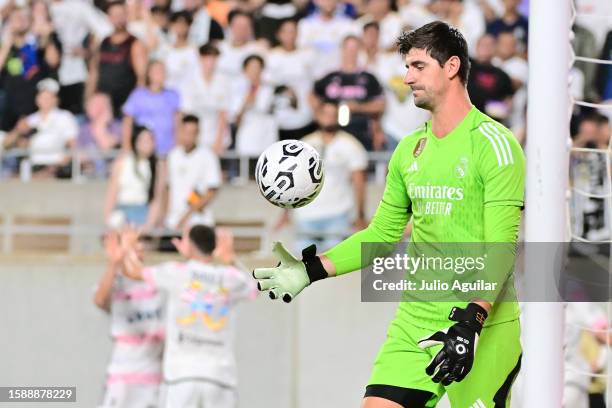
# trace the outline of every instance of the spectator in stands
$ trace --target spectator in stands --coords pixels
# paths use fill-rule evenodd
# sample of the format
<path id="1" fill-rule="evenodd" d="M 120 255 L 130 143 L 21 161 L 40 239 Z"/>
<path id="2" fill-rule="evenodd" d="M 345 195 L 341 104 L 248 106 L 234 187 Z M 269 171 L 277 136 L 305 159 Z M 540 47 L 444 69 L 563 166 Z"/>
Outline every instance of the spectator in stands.
<path id="1" fill-rule="evenodd" d="M 468 44 L 468 48 L 472 53 L 475 48 L 479 38 L 485 33 L 485 21 L 483 13 L 476 3 L 472 1 L 454 0 L 432 0 L 429 6 L 429 10 L 439 19 L 443 20 L 459 29 L 464 36 Z"/>
<path id="2" fill-rule="evenodd" d="M 104 238 L 104 245 L 107 261 L 106 268 L 99 280 L 94 297 L 94 304 L 110 315 L 110 333 L 113 343 L 107 370 L 105 393 L 100 408 L 121 407 L 158 407 L 159 389 L 162 378 L 162 358 L 164 342 L 164 297 L 152 285 L 126 277 L 123 272 L 123 261 L 125 241 L 121 242 L 116 232 L 111 232 Z M 138 242 L 138 255 L 142 257 L 142 248 Z"/>
<path id="3" fill-rule="evenodd" d="M 253 41 L 253 21 L 251 15 L 243 11 L 235 10 L 229 13 L 229 30 L 227 38 L 219 44 L 220 56 L 218 63 L 218 68 L 221 73 L 230 77 L 240 76 L 242 64 L 247 56 L 257 53 L 263 52 L 259 45 Z"/>
<path id="4" fill-rule="evenodd" d="M 165 179 L 163 164 L 159 161 L 155 152 L 155 139 L 152 131 L 144 127 L 135 127 L 131 135 L 131 148 L 129 152 L 125 152 L 114 162 L 106 194 L 104 210 L 104 219 L 107 226 L 114 228 L 127 224 L 142 226 L 147 230 L 154 228 L 160 220 L 161 202 L 161 194 Z"/>
<path id="5" fill-rule="evenodd" d="M 221 155 L 226 148 L 231 144 L 231 137 L 229 129 L 228 116 L 230 97 L 228 91 L 230 84 L 227 78 L 218 72 L 217 63 L 219 56 L 219 49 L 214 45 L 210 43 L 202 46 L 199 51 L 200 55 L 199 74 L 192 83 L 187 84 L 180 92 L 182 112 L 193 114 L 199 118 L 200 130 L 198 145 L 210 147 L 216 154 Z"/>
<path id="6" fill-rule="evenodd" d="M 53 0 L 50 4 L 50 12 L 52 20 L 62 45 L 62 56 L 58 74 L 61 86 L 60 91 L 60 107 L 70 111 L 74 114 L 83 114 L 85 85 L 88 74 L 86 60 L 90 51 L 84 46 L 89 35 L 99 39 L 104 38 L 112 32 L 112 28 L 103 14 L 90 3 L 79 0 Z"/>
<path id="7" fill-rule="evenodd" d="M 582 118 L 578 126 L 578 132 L 573 137 L 573 143 L 575 147 L 579 147 L 595 149 L 601 149 L 601 152 L 581 152 L 572 155 L 572 169 L 574 176 L 574 188 L 597 195 L 607 195 L 609 182 L 606 156 L 604 153 L 608 148 L 610 133 L 609 122 L 605 116 L 595 113 Z M 610 233 L 606 218 L 609 207 L 606 199 L 595 196 L 578 195 L 574 198 L 575 206 L 578 210 L 576 220 L 576 232 L 581 236 L 590 240 L 600 241 L 610 239 Z"/>
<path id="8" fill-rule="evenodd" d="M 256 157 L 264 151 L 266 147 L 278 140 L 278 128 L 272 112 L 273 100 L 273 88 L 262 81 L 262 74 L 264 67 L 264 60 L 258 55 L 251 55 L 246 58 L 243 64 L 244 77 L 234 83 L 230 110 L 233 122 L 237 129 L 236 134 L 236 151 L 242 155 Z"/>
<path id="9" fill-rule="evenodd" d="M 100 93 L 96 93 L 88 101 L 85 109 L 86 115 L 86 122 L 81 126 L 78 139 L 78 147 L 82 152 L 81 161 L 85 166 L 91 168 L 94 164 L 96 169 L 90 169 L 100 176 L 105 176 L 106 170 L 107 155 L 121 146 L 121 135 L 122 127 L 121 122 L 113 117 L 112 107 L 108 95 Z"/>
<path id="10" fill-rule="evenodd" d="M 185 11 L 189 12 L 192 16 L 193 20 L 189 33 L 189 43 L 196 47 L 200 47 L 205 44 L 210 42 L 221 41 L 224 39 L 224 34 L 223 29 L 219 23 L 211 17 L 206 7 L 205 1 L 201 0 L 189 0 L 185 2 Z"/>
<path id="11" fill-rule="evenodd" d="M 363 39 L 364 51 L 360 57 L 364 61 L 360 64 L 367 70 L 375 75 L 383 88 L 385 97 L 385 109 L 381 121 L 382 131 L 384 132 L 386 149 L 393 150 L 402 138 L 409 134 L 424 123 L 430 117 L 429 112 L 416 106 L 410 87 L 403 83 L 405 72 L 405 63 L 398 51 L 385 51 L 379 49 L 379 27 L 377 23 L 373 22 L 365 25 L 363 33 Z"/>
<path id="12" fill-rule="evenodd" d="M 496 36 L 503 32 L 512 32 L 521 45 L 521 52 L 526 53 L 528 40 L 528 19 L 519 12 L 518 8 L 520 4 L 520 0 L 504 0 L 504 14 L 487 25 L 486 32 L 495 36 Z"/>
<path id="13" fill-rule="evenodd" d="M 359 27 L 363 29 L 366 24 L 374 22 L 378 24 L 379 30 L 379 45 L 382 51 L 394 50 L 397 38 L 401 32 L 404 23 L 398 13 L 392 10 L 392 0 L 366 0 L 366 13 L 356 21 Z"/>
<path id="14" fill-rule="evenodd" d="M 612 100 L 612 65 L 608 64 L 599 64 L 597 69 L 596 78 L 596 87 L 601 101 L 605 103 L 610 103 Z M 612 60 L 612 30 L 607 33 L 604 45 L 599 58 L 603 60 Z M 604 111 L 602 109 L 602 114 L 611 115 L 608 117 L 612 118 L 612 113 L 610 110 Z"/>
<path id="15" fill-rule="evenodd" d="M 590 58 L 599 58 L 595 37 L 589 29 L 577 24 L 573 24 L 572 31 L 571 44 L 574 50 L 575 55 Z M 584 85 L 583 92 L 584 98 L 589 101 L 598 101 L 598 96 L 595 84 L 595 80 L 598 64 L 582 61 L 575 61 L 573 66 L 582 72 L 584 79 Z"/>
<path id="16" fill-rule="evenodd" d="M 179 231 L 194 224 L 214 226 L 214 219 L 210 206 L 221 185 L 221 175 L 219 159 L 208 147 L 198 145 L 200 131 L 198 117 L 191 115 L 185 115 L 182 120 L 182 125 L 178 135 L 177 145 L 172 150 L 168 156 L 168 180 L 167 189 L 163 189 L 167 194 L 168 210 L 166 217 L 166 227 Z"/>
<path id="17" fill-rule="evenodd" d="M 323 251 L 332 247 L 351 233 L 351 226 L 357 229 L 362 229 L 367 226 L 365 215 L 365 172 L 368 163 L 366 151 L 356 138 L 341 130 L 338 124 L 338 105 L 332 102 L 324 102 L 317 107 L 316 118 L 320 130 L 307 136 L 303 140 L 312 146 L 320 153 L 325 164 L 325 182 L 316 200 L 307 206 L 293 210 L 292 215 L 295 223 L 298 240 L 295 248 L 304 248 L 313 243 L 317 244 L 317 249 Z M 281 223 L 286 222 L 286 212 Z"/>
<path id="18" fill-rule="evenodd" d="M 478 42 L 476 50 L 476 58 L 472 61 L 469 76 L 467 88 L 472 102 L 478 109 L 495 119 L 506 124 L 511 114 L 513 90 L 511 78 L 501 69 L 493 65 L 492 62 L 496 48 L 496 40 L 491 34 L 484 34 Z"/>
<path id="19" fill-rule="evenodd" d="M 143 43 L 150 59 L 163 59 L 168 49 L 171 45 L 171 37 L 169 32 L 170 18 L 170 13 L 169 8 L 155 5 L 150 8 L 143 2 L 134 2 L 134 5 L 138 5 L 136 19 L 129 22 L 128 27 L 128 31 Z"/>
<path id="20" fill-rule="evenodd" d="M 16 127 L 5 139 L 5 145 L 24 147 L 28 147 L 30 151 L 30 162 L 32 166 L 32 171 L 35 177 L 48 177 L 69 178 L 71 174 L 71 158 L 73 153 L 69 150 L 75 148 L 78 131 L 78 125 L 73 115 L 69 112 L 58 108 L 59 103 L 58 96 L 60 88 L 59 84 L 55 79 L 48 78 L 41 81 L 37 84 L 36 106 L 39 110 L 16 123 Z"/>
<path id="21" fill-rule="evenodd" d="M 112 34 L 105 38 L 97 48 L 90 63 L 90 73 L 88 78 L 86 96 L 90 96 L 97 91 L 105 93 L 110 96 L 115 117 L 120 118 L 122 113 L 121 109 L 130 94 L 135 87 L 144 85 L 148 58 L 146 49 L 143 43 L 130 34 L 127 30 L 127 16 L 125 4 L 120 0 L 114 0 L 108 3 L 106 12 L 114 30 Z"/>
<path id="22" fill-rule="evenodd" d="M 341 116 L 348 116 L 348 120 L 341 124 L 346 131 L 356 137 L 369 152 L 384 145 L 384 136 L 382 132 L 372 131 L 372 125 L 377 123 L 385 108 L 385 101 L 382 87 L 374 75 L 361 69 L 358 62 L 361 40 L 354 36 L 347 36 L 342 43 L 342 60 L 340 69 L 330 73 L 315 83 L 313 92 L 311 96 L 311 103 L 314 111 L 318 110 L 319 106 L 323 101 L 328 100 L 340 104 Z"/>
<path id="23" fill-rule="evenodd" d="M 188 38 L 192 21 L 191 15 L 185 11 L 181 11 L 172 13 L 170 29 L 174 42 L 167 50 L 164 56 L 164 62 L 166 66 L 167 74 L 166 86 L 171 89 L 178 90 L 183 88 L 193 82 L 197 74 L 198 58 L 199 60 L 197 49 L 189 43 Z"/>
<path id="24" fill-rule="evenodd" d="M 297 48 L 296 42 L 297 36 L 297 22 L 293 20 L 287 20 L 280 25 L 277 35 L 279 46 L 271 50 L 267 56 L 265 76 L 269 82 L 275 86 L 274 113 L 279 129 L 279 140 L 294 139 L 299 139 L 315 130 L 311 108 L 308 102 L 308 97 L 314 82 L 313 71 L 316 63 L 314 54 L 309 49 Z"/>
<path id="25" fill-rule="evenodd" d="M 179 108 L 180 104 L 178 92 L 163 87 L 166 80 L 166 69 L 163 63 L 159 61 L 151 61 L 147 67 L 146 86 L 136 88 L 130 95 L 123 108 L 124 115 L 123 124 L 123 147 L 126 151 L 130 145 L 131 130 L 135 124 L 148 127 L 155 135 L 157 153 L 162 156 L 166 156 L 175 143 L 174 135 L 180 121 L 180 115 Z"/>
<path id="26" fill-rule="evenodd" d="M 301 20 L 298 24 L 298 37 L 297 41 L 298 47 L 309 47 L 315 49 L 317 62 L 316 66 L 315 77 L 321 77 L 338 68 L 340 64 L 340 51 L 343 39 L 350 34 L 359 35 L 359 28 L 351 19 L 336 14 L 337 0 L 315 0 L 314 2 L 319 10 L 314 14 Z"/>
<path id="27" fill-rule="evenodd" d="M 44 32 L 37 26 L 38 33 L 33 31 L 33 21 L 29 10 L 25 8 L 16 8 L 9 16 L 6 28 L 3 29 L 0 50 L 0 78 L 2 78 L 2 88 L 5 93 L 5 107 L 0 126 L 1 130 L 11 130 L 22 116 L 30 114 L 36 110 L 35 100 L 38 82 L 47 77 L 57 77 L 57 72 L 61 59 L 61 45 L 56 35 L 48 29 Z"/>
<path id="28" fill-rule="evenodd" d="M 255 31 L 257 39 L 262 39 L 267 43 L 269 47 L 275 47 L 279 45 L 277 34 L 281 26 L 285 21 L 292 20 L 297 20 L 299 11 L 299 2 L 291 0 L 273 0 L 271 1 L 265 1 L 259 10 L 255 15 Z"/>
<path id="29" fill-rule="evenodd" d="M 507 124 L 513 131 L 526 126 L 525 121 L 525 115 L 527 100 L 528 63 L 518 52 L 517 45 L 517 40 L 512 32 L 501 32 L 497 38 L 496 56 L 492 61 L 494 65 L 502 69 L 511 79 L 514 92 L 510 116 L 508 117 Z"/>

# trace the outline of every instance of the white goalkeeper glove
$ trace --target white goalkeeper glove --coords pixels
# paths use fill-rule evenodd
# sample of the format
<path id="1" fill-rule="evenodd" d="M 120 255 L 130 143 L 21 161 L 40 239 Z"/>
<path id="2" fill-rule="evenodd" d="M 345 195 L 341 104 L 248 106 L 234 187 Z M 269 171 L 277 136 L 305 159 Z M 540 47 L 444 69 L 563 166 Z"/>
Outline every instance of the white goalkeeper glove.
<path id="1" fill-rule="evenodd" d="M 296 258 L 279 242 L 275 242 L 273 246 L 273 252 L 280 261 L 276 268 L 258 268 L 253 271 L 253 276 L 258 282 L 258 289 L 261 291 L 269 291 L 270 298 L 275 299 L 282 298 L 284 302 L 289 303 L 306 287 L 317 280 L 325 278 L 328 276 L 318 256 L 316 256 L 316 246 L 312 245 L 306 248 L 302 252 L 303 259 L 301 261 Z"/>
<path id="2" fill-rule="evenodd" d="M 443 345 L 442 349 L 435 355 L 426 369 L 426 373 L 432 377 L 433 382 L 447 386 L 454 381 L 459 382 L 468 374 L 472 367 L 480 333 L 488 314 L 485 309 L 475 303 L 471 303 L 464 309 L 453 307 L 448 318 L 457 323 L 420 340 L 418 344 L 420 348 L 425 349 L 438 345 Z"/>

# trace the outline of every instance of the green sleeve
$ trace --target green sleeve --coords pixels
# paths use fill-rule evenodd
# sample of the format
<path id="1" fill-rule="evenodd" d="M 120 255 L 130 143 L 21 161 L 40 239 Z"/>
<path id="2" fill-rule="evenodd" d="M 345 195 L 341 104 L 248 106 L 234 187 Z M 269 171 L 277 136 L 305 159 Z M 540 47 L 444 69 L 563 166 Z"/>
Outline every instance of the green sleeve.
<path id="1" fill-rule="evenodd" d="M 336 266 L 336 274 L 340 275 L 360 269 L 370 264 L 374 257 L 383 255 L 383 253 L 370 253 L 362 263 L 361 243 L 386 243 L 390 245 L 377 246 L 377 250 L 388 253 L 393 250 L 393 245 L 401 240 L 407 223 L 410 217 L 410 202 L 400 168 L 402 145 L 401 143 L 394 152 L 390 160 L 384 193 L 375 214 L 367 228 L 354 234 L 323 254 Z"/>
<path id="2" fill-rule="evenodd" d="M 510 131 L 497 123 L 489 122 L 480 126 L 486 138 L 481 138 L 480 153 L 478 159 L 478 169 L 484 188 L 484 204 L 485 208 L 496 206 L 523 206 L 524 200 L 525 174 L 525 159 L 523 151 L 519 143 Z"/>
<path id="3" fill-rule="evenodd" d="M 517 247 L 516 243 L 518 238 L 518 234 L 520 222 L 520 215 L 521 209 L 517 206 L 506 205 L 506 206 L 485 207 L 484 212 L 484 224 L 487 262 L 486 260 L 485 277 L 486 281 L 498 283 L 495 290 L 487 294 L 486 300 L 492 303 L 502 300 L 514 300 L 513 281 L 511 278 L 514 271 Z"/>

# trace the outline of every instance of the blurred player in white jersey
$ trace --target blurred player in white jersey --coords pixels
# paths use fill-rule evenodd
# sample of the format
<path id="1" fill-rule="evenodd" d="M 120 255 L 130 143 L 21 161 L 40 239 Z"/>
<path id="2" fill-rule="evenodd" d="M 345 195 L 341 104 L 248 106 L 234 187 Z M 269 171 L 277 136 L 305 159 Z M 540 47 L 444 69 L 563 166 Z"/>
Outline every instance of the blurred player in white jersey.
<path id="1" fill-rule="evenodd" d="M 236 392 L 237 379 L 236 366 L 233 349 L 234 325 L 235 314 L 232 309 L 238 301 L 256 296 L 256 288 L 247 274 L 236 266 L 231 235 L 221 230 L 217 236 L 212 228 L 196 224 L 178 240 L 173 241 L 180 253 L 187 258 L 187 262 L 170 262 L 151 267 L 144 267 L 135 250 L 128 251 L 124 262 L 126 274 L 135 279 L 143 279 L 167 294 L 166 321 L 166 338 L 163 367 L 165 390 L 160 402 L 160 407 L 175 408 L 235 408 L 237 399 Z M 217 264 L 213 259 L 213 250 L 216 256 L 224 264 Z"/>
<path id="2" fill-rule="evenodd" d="M 163 311 L 163 296 L 150 283 L 129 279 L 121 274 L 123 252 L 117 233 L 110 233 L 105 239 L 105 247 L 107 258 L 107 267 L 98 284 L 94 299 L 95 305 L 110 313 L 113 344 L 111 356 L 107 371 L 106 389 L 101 408 L 154 408 L 158 406 L 160 384 L 162 377 L 161 373 L 164 332 Z"/>

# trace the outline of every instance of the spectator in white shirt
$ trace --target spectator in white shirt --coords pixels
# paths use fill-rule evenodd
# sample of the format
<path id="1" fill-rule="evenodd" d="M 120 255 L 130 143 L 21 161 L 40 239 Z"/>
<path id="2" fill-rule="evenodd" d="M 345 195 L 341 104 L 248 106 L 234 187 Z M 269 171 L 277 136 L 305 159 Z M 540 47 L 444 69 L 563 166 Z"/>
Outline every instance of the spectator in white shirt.
<path id="1" fill-rule="evenodd" d="M 199 63 L 197 49 L 188 42 L 188 38 L 190 27 L 193 21 L 191 15 L 186 11 L 172 13 L 170 29 L 174 40 L 173 46 L 169 47 L 164 56 L 164 62 L 166 66 L 167 74 L 166 86 L 171 89 L 177 90 L 189 85 L 194 79 L 197 73 L 197 67 Z"/>
<path id="2" fill-rule="evenodd" d="M 145 231 L 156 227 L 159 220 L 161 204 L 160 200 L 165 178 L 163 165 L 157 159 L 155 152 L 155 139 L 151 130 L 144 127 L 135 127 L 131 136 L 131 149 L 117 158 L 114 162 L 107 190 L 104 212 L 105 224 L 110 227 L 117 228 L 127 223 L 135 225 L 144 226 Z"/>
<path id="3" fill-rule="evenodd" d="M 39 82 L 37 86 L 36 106 L 38 110 L 34 113 L 19 121 L 15 129 L 6 136 L 5 146 L 17 145 L 21 147 L 27 146 L 30 151 L 30 160 L 35 177 L 44 177 L 55 176 L 61 178 L 67 178 L 71 176 L 71 151 L 75 146 L 78 133 L 78 125 L 73 115 L 69 112 L 58 108 L 58 94 L 60 87 L 59 83 L 52 79 L 48 78 Z"/>
<path id="4" fill-rule="evenodd" d="M 212 18 L 207 10 L 206 2 L 201 0 L 187 0 L 185 3 L 185 10 L 193 15 L 193 21 L 189 33 L 189 42 L 194 46 L 199 47 L 209 42 L 223 40 L 224 36 L 223 28 L 221 26 L 217 21 Z"/>
<path id="5" fill-rule="evenodd" d="M 292 211 L 298 239 L 295 248 L 304 248 L 313 243 L 317 245 L 320 252 L 332 247 L 351 233 L 351 226 L 359 230 L 368 225 L 365 219 L 365 172 L 368 162 L 366 150 L 355 137 L 341 130 L 338 124 L 338 104 L 327 101 L 321 104 L 316 113 L 316 119 L 320 130 L 302 139 L 317 150 L 325 163 L 325 182 L 316 200 L 304 207 Z M 279 226 L 287 222 L 288 213 L 286 211 L 284 217 L 280 222 Z"/>
<path id="6" fill-rule="evenodd" d="M 201 224 L 210 226 L 214 225 L 214 220 L 210 205 L 221 185 L 221 171 L 218 157 L 209 149 L 205 146 L 198 146 L 197 142 L 199 138 L 200 131 L 198 118 L 193 115 L 184 115 L 182 122 L 182 126 L 178 134 L 177 143 L 168 156 L 167 162 L 168 170 L 168 211 L 166 219 L 167 227 L 177 230 L 181 230 L 186 226 Z"/>
<path id="7" fill-rule="evenodd" d="M 287 20 L 281 24 L 277 33 L 277 38 L 280 45 L 269 51 L 266 62 L 266 70 L 264 74 L 268 82 L 275 86 L 275 104 L 274 112 L 279 128 L 279 140 L 294 139 L 299 139 L 315 130 L 312 113 L 308 99 L 309 94 L 314 82 L 313 70 L 316 63 L 315 54 L 308 49 L 296 47 L 297 29 L 297 24 L 295 20 Z"/>
<path id="8" fill-rule="evenodd" d="M 264 67 L 264 60 L 258 55 L 252 55 L 247 57 L 243 64 L 244 76 L 240 81 L 236 81 L 232 92 L 231 113 L 236 130 L 236 150 L 239 154 L 256 158 L 271 144 L 278 140 L 278 128 L 272 112 L 273 102 L 273 88 L 262 81 L 262 74 Z"/>
<path id="9" fill-rule="evenodd" d="M 220 54 L 217 47 L 209 43 L 200 47 L 200 70 L 194 81 L 180 90 L 182 111 L 198 116 L 200 123 L 200 135 L 198 144 L 212 149 L 216 154 L 221 155 L 226 148 L 231 144 L 231 139 L 227 117 L 230 100 L 228 90 L 230 86 L 228 79 L 217 70 L 217 62 Z"/>
<path id="10" fill-rule="evenodd" d="M 525 120 L 527 99 L 528 62 L 519 55 L 517 37 L 511 32 L 501 32 L 497 38 L 497 43 L 496 56 L 493 60 L 493 64 L 507 73 L 511 80 L 515 92 L 512 98 L 512 106 L 508 124 L 511 129 L 515 131 L 526 126 Z"/>
<path id="11" fill-rule="evenodd" d="M 390 50 L 395 47 L 395 43 L 402 29 L 403 22 L 398 13 L 392 10 L 392 0 L 366 0 L 366 13 L 355 22 L 362 28 L 368 23 L 374 22 L 378 23 L 380 31 L 379 40 L 379 45 L 382 50 Z"/>
<path id="12" fill-rule="evenodd" d="M 263 52 L 263 50 L 253 39 L 253 20 L 251 15 L 241 10 L 232 10 L 228 15 L 229 29 L 227 38 L 218 45 L 221 53 L 218 64 L 218 68 L 222 74 L 232 77 L 240 75 L 242 65 L 246 57 L 250 55 Z"/>
<path id="13" fill-rule="evenodd" d="M 364 51 L 361 56 L 361 63 L 364 68 L 375 75 L 383 88 L 385 97 L 385 109 L 381 120 L 381 124 L 385 137 L 386 150 L 393 150 L 402 139 L 424 123 L 430 117 L 429 112 L 414 105 L 414 98 L 410 87 L 404 83 L 403 79 L 405 74 L 405 64 L 400 54 L 396 51 L 385 52 L 379 49 L 379 27 L 377 23 L 373 22 L 365 25 L 362 39 Z"/>
<path id="14" fill-rule="evenodd" d="M 111 34 L 113 30 L 112 26 L 105 15 L 94 7 L 90 2 L 79 0 L 53 0 L 49 5 L 52 20 L 62 45 L 62 55 L 59 69 L 60 95 L 62 106 L 70 110 L 74 113 L 81 113 L 83 109 L 83 99 L 88 72 L 85 60 L 88 52 L 83 46 L 87 36 L 92 34 L 96 38 L 100 40 Z"/>
<path id="15" fill-rule="evenodd" d="M 315 78 L 321 77 L 330 72 L 338 68 L 340 64 L 340 50 L 343 39 L 349 35 L 354 34 L 358 34 L 359 30 L 358 26 L 351 19 L 336 14 L 337 0 L 314 0 L 318 8 L 318 12 L 308 17 L 301 20 L 298 25 L 298 38 L 297 42 L 299 47 L 309 47 L 314 49 L 317 55 L 317 60 L 316 71 L 314 74 Z"/>
<path id="16" fill-rule="evenodd" d="M 170 12 L 168 8 L 155 5 L 150 8 L 144 3 L 140 3 L 137 15 L 137 19 L 130 21 L 128 25 L 128 31 L 145 45 L 151 59 L 162 59 L 167 51 L 171 46 L 171 40 L 169 31 L 170 17 Z"/>

